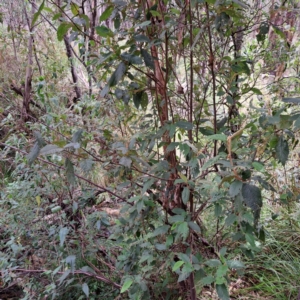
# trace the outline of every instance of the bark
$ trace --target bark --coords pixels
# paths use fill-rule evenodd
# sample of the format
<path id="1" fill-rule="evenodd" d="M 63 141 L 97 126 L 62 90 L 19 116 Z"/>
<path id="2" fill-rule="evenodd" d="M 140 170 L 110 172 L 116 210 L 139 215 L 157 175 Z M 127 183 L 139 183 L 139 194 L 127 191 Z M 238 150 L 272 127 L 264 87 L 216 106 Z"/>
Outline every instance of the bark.
<path id="1" fill-rule="evenodd" d="M 73 100 L 74 104 L 75 103 L 81 99 L 81 92 L 80 88 L 78 84 L 78 78 L 76 70 L 74 63 L 74 59 L 71 45 L 70 43 L 68 34 L 67 33 L 64 37 L 64 41 L 66 48 L 66 53 L 69 60 L 70 64 L 71 73 L 74 86 L 74 89 L 76 96 Z"/>
<path id="2" fill-rule="evenodd" d="M 32 116 L 30 109 L 31 96 L 32 88 L 32 80 L 33 72 L 32 68 L 33 62 L 33 27 L 32 29 L 31 24 L 26 8 L 24 3 L 24 12 L 26 17 L 27 23 L 29 29 L 28 46 L 27 65 L 26 69 L 25 82 L 23 96 L 23 105 L 21 114 L 24 122 L 28 121 Z M 31 20 L 35 12 L 35 8 L 34 1 L 32 2 L 31 11 Z"/>

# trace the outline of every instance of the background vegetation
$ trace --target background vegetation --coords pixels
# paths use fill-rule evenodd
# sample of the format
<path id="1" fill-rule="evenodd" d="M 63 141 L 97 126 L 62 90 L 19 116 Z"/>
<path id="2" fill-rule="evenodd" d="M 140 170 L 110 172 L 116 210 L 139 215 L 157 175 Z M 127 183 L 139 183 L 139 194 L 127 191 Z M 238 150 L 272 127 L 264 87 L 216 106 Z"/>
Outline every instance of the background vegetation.
<path id="1" fill-rule="evenodd" d="M 0 6 L 0 74 L 0 185 L 0 299 L 289 299 L 296 299 L 299 289 L 300 262 L 299 151 L 298 141 L 300 124 L 299 97 L 299 4 L 297 0 L 279 1 L 158 0 L 124 1 L 2 0 Z"/>

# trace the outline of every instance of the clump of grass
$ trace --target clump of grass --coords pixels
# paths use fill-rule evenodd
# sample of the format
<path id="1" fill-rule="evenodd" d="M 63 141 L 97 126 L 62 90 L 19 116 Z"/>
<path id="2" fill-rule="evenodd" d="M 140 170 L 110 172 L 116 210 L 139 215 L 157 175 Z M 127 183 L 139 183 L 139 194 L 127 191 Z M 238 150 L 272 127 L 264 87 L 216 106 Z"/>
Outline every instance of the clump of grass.
<path id="1" fill-rule="evenodd" d="M 298 227 L 293 228 L 282 220 L 274 226 L 268 228 L 268 233 L 265 244 L 262 251 L 255 256 L 255 258 L 248 262 L 248 266 L 246 274 L 250 286 L 243 291 L 253 291 L 257 292 L 266 299 L 289 299 L 296 299 L 300 286 L 300 231 Z"/>

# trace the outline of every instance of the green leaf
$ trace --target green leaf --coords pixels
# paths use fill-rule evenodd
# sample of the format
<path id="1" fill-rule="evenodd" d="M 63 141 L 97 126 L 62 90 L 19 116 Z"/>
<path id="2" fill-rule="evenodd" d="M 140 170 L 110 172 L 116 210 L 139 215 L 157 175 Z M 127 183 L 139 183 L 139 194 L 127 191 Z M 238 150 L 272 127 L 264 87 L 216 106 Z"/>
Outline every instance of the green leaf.
<path id="1" fill-rule="evenodd" d="M 276 154 L 277 158 L 282 165 L 285 165 L 286 161 L 287 163 L 289 152 L 289 148 L 288 143 L 285 139 L 284 141 L 283 135 L 282 137 L 281 135 L 276 146 Z"/>
<path id="2" fill-rule="evenodd" d="M 244 269 L 245 267 L 245 266 L 241 261 L 235 260 L 228 260 L 227 263 L 228 267 L 232 269 Z"/>
<path id="3" fill-rule="evenodd" d="M 188 223 L 186 222 L 184 222 L 180 224 L 179 225 L 177 228 L 177 232 L 181 235 L 183 239 L 186 239 L 188 236 L 189 232 Z"/>
<path id="4" fill-rule="evenodd" d="M 126 72 L 127 68 L 126 64 L 123 62 L 121 62 L 118 66 L 117 68 L 112 75 L 108 82 L 108 86 L 111 87 L 115 86 L 122 78 Z"/>
<path id="5" fill-rule="evenodd" d="M 38 156 L 40 151 L 40 147 L 38 142 L 35 142 L 35 143 L 28 155 L 26 156 L 28 161 L 29 165 L 33 165 L 32 164 L 34 161 Z"/>
<path id="6" fill-rule="evenodd" d="M 72 24 L 67 22 L 62 22 L 59 26 L 57 30 L 57 37 L 58 41 L 62 41 L 65 35 L 72 26 Z"/>
<path id="7" fill-rule="evenodd" d="M 229 192 L 230 197 L 234 197 L 238 195 L 240 192 L 242 188 L 243 184 L 241 181 L 236 180 L 230 185 Z"/>
<path id="8" fill-rule="evenodd" d="M 79 13 L 80 12 L 79 7 L 76 3 L 72 2 L 71 3 L 71 10 L 74 16 L 77 16 Z"/>
<path id="9" fill-rule="evenodd" d="M 183 216 L 185 215 L 176 215 L 169 217 L 169 221 L 171 224 L 174 223 L 179 222 L 183 222 L 185 217 Z"/>
<path id="10" fill-rule="evenodd" d="M 210 275 L 208 276 L 207 276 L 201 279 L 201 283 L 204 285 L 211 285 L 215 280 L 216 279 L 212 276 Z"/>
<path id="11" fill-rule="evenodd" d="M 227 136 L 223 134 L 212 134 L 214 135 L 209 135 L 207 138 L 207 139 L 212 140 L 220 140 L 226 142 L 227 140 Z"/>
<path id="12" fill-rule="evenodd" d="M 200 227 L 195 223 L 191 221 L 189 222 L 188 223 L 189 227 L 196 232 L 199 232 L 200 234 L 201 230 Z"/>
<path id="13" fill-rule="evenodd" d="M 119 293 L 123 293 L 125 292 L 129 289 L 133 282 L 133 280 L 129 278 L 127 278 L 123 284 L 122 289 L 121 287 L 121 292 Z"/>
<path id="14" fill-rule="evenodd" d="M 282 99 L 283 102 L 288 103 L 300 104 L 300 97 L 292 98 L 287 97 Z"/>
<path id="15" fill-rule="evenodd" d="M 255 93 L 257 95 L 262 95 L 262 92 L 258 89 L 253 87 L 252 89 L 251 87 L 251 91 Z"/>
<path id="16" fill-rule="evenodd" d="M 66 237 L 69 231 L 70 230 L 66 227 L 64 227 L 60 229 L 59 234 L 60 243 L 60 247 L 63 247 L 65 240 Z"/>
<path id="17" fill-rule="evenodd" d="M 76 181 L 75 173 L 74 170 L 74 166 L 70 159 L 68 158 L 66 158 L 65 162 L 65 166 L 66 176 L 68 183 L 72 185 L 75 185 Z"/>
<path id="18" fill-rule="evenodd" d="M 156 249 L 160 251 L 163 251 L 167 249 L 166 245 L 164 244 L 162 244 L 156 243 L 155 246 Z"/>
<path id="19" fill-rule="evenodd" d="M 262 206 L 262 201 L 261 190 L 256 186 L 250 184 L 244 183 L 243 182 L 242 193 L 243 199 L 247 206 L 253 210 L 254 211 L 260 211 L 260 210 Z"/>
<path id="20" fill-rule="evenodd" d="M 84 293 L 86 296 L 87 297 L 89 297 L 89 288 L 87 284 L 85 283 L 82 284 L 82 289 Z"/>
<path id="21" fill-rule="evenodd" d="M 147 108 L 148 102 L 148 98 L 147 94 L 143 91 L 139 91 L 139 92 L 134 93 L 133 97 L 133 101 L 135 106 L 137 109 L 141 106 L 144 110 Z"/>
<path id="22" fill-rule="evenodd" d="M 32 29 L 35 24 L 42 11 L 44 8 L 45 0 L 43 0 L 37 12 L 34 14 L 31 25 L 31 27 Z"/>
<path id="23" fill-rule="evenodd" d="M 53 213 L 57 213 L 57 212 L 61 211 L 62 207 L 61 209 L 61 206 L 56 206 L 52 208 L 51 209 L 52 214 Z"/>
<path id="24" fill-rule="evenodd" d="M 112 6 L 108 6 L 105 10 L 101 15 L 99 19 L 100 22 L 106 21 L 111 15 L 114 9 L 114 7 Z"/>
<path id="25" fill-rule="evenodd" d="M 261 171 L 264 167 L 264 165 L 258 162 L 253 162 L 252 165 L 257 171 Z"/>
<path id="26" fill-rule="evenodd" d="M 254 177 L 253 178 L 253 179 L 258 181 L 264 189 L 269 190 L 275 192 L 276 192 L 276 189 L 269 183 L 265 180 L 260 177 L 261 176 L 256 176 Z"/>
<path id="27" fill-rule="evenodd" d="M 149 43 L 151 42 L 149 38 L 146 36 L 141 34 L 139 35 L 135 35 L 134 37 L 135 41 L 140 42 L 144 42 Z M 142 49 L 141 48 L 141 52 L 144 51 L 149 55 L 146 50 Z M 152 58 L 150 55 L 151 59 L 152 59 Z"/>
<path id="28" fill-rule="evenodd" d="M 50 144 L 48 145 L 47 145 L 41 149 L 40 150 L 40 155 L 49 155 L 57 153 L 63 151 L 64 149 L 57 146 L 57 145 Z"/>
<path id="29" fill-rule="evenodd" d="M 205 263 L 207 266 L 212 267 L 219 267 L 221 264 L 220 260 L 216 259 L 209 259 L 211 260 L 207 260 Z"/>
<path id="30" fill-rule="evenodd" d="M 81 139 L 83 131 L 84 130 L 80 129 L 78 130 L 73 134 L 72 138 L 72 142 L 75 143 L 80 143 L 81 141 Z"/>
<path id="31" fill-rule="evenodd" d="M 182 192 L 182 200 L 184 204 L 187 204 L 188 200 L 189 202 L 190 193 L 190 189 L 188 187 L 184 187 L 183 191 Z"/>
<path id="32" fill-rule="evenodd" d="M 218 277 L 223 277 L 227 274 L 228 270 L 228 266 L 226 265 L 220 265 L 217 270 L 216 275 Z"/>
<path id="33" fill-rule="evenodd" d="M 177 261 L 174 265 L 172 269 L 173 273 L 174 272 L 181 267 L 184 263 L 184 261 Z"/>
<path id="34" fill-rule="evenodd" d="M 193 128 L 193 124 L 189 122 L 185 121 L 179 121 L 175 123 L 176 127 L 183 128 L 181 129 L 188 130 L 192 130 Z"/>
<path id="35" fill-rule="evenodd" d="M 224 283 L 222 284 L 217 284 L 216 287 L 217 293 L 220 299 L 223 300 L 230 300 L 228 291 L 227 287 Z"/>
<path id="36" fill-rule="evenodd" d="M 98 26 L 95 28 L 98 35 L 105 38 L 109 36 L 111 37 L 113 36 L 113 32 L 108 28 L 105 26 Z"/>
<path id="37" fill-rule="evenodd" d="M 271 25 L 274 31 L 277 35 L 283 39 L 286 39 L 286 37 L 283 31 L 276 26 L 272 24 Z"/>
<path id="38" fill-rule="evenodd" d="M 160 235 L 165 235 L 168 231 L 170 227 L 169 225 L 163 225 L 155 229 L 153 233 L 152 234 L 153 237 Z"/>
<path id="39" fill-rule="evenodd" d="M 132 159 L 128 157 L 125 156 L 121 158 L 119 162 L 120 164 L 126 167 L 130 168 L 132 163 Z"/>
<path id="40" fill-rule="evenodd" d="M 144 92 L 142 96 L 142 98 L 140 104 L 143 110 L 145 111 L 147 109 L 148 105 L 148 96 L 146 92 Z"/>
<path id="41" fill-rule="evenodd" d="M 121 58 L 127 61 L 132 64 L 138 64 L 138 65 L 143 63 L 141 58 L 138 56 L 136 56 L 132 54 L 126 52 L 121 54 Z"/>
<path id="42" fill-rule="evenodd" d="M 178 280 L 176 281 L 179 282 L 186 280 L 189 276 L 190 276 L 191 272 L 182 272 L 179 276 Z"/>
<path id="43" fill-rule="evenodd" d="M 61 284 L 68 276 L 71 272 L 71 271 L 69 268 L 68 271 L 67 269 L 59 279 L 59 284 Z"/>
<path id="44" fill-rule="evenodd" d="M 154 70 L 154 64 L 152 56 L 144 49 L 141 49 L 141 54 L 144 60 L 144 62 L 146 66 L 147 67 Z"/>

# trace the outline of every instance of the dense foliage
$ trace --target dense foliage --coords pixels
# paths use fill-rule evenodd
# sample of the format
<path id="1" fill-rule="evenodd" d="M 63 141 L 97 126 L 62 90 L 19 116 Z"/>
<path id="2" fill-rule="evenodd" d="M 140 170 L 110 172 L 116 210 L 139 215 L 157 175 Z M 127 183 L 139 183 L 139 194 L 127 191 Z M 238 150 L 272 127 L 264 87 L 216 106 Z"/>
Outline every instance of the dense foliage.
<path id="1" fill-rule="evenodd" d="M 0 298 L 37 299 L 185 299 L 223 299 L 264 282 L 264 275 L 258 276 L 259 267 L 278 274 L 284 267 L 265 267 L 262 253 L 276 253 L 275 258 L 284 253 L 299 246 L 298 132 L 300 127 L 299 94 L 299 79 L 298 2 L 203 0 L 193 1 L 143 0 L 138 2 L 118 0 L 100 3 L 96 0 L 69 1 L 55 0 L 18 1 L 3 0 L 1 6 L 1 66 L 0 141 L 1 153 L 0 244 Z M 295 260 L 289 287 L 283 284 L 277 299 L 294 299 L 297 294 L 297 277 L 300 273 L 300 254 L 290 251 Z"/>

